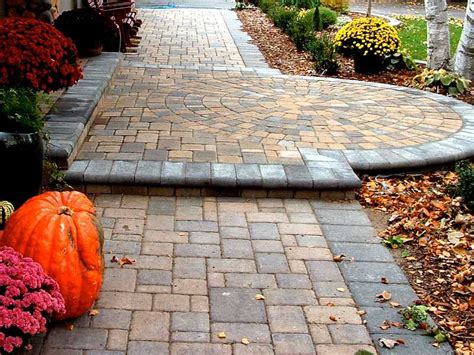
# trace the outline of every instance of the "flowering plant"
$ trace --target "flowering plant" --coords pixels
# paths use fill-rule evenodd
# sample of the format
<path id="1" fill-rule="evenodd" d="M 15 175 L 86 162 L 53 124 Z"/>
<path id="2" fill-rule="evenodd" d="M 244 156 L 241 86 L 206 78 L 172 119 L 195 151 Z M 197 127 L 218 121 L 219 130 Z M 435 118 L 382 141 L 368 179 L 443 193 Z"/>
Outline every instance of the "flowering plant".
<path id="1" fill-rule="evenodd" d="M 400 39 L 396 29 L 381 19 L 371 17 L 355 19 L 344 26 L 338 31 L 335 37 L 335 44 L 338 51 L 347 56 L 368 56 L 384 58 L 397 52 L 400 45 Z"/>
<path id="2" fill-rule="evenodd" d="M 44 273 L 42 267 L 30 258 L 25 258 L 19 253 L 8 247 L 0 247 L 0 353 L 9 353 L 20 349 L 31 350 L 29 339 L 34 336 L 46 332 L 47 320 L 54 314 L 61 314 L 65 312 L 64 300 L 55 281 Z"/>
<path id="3" fill-rule="evenodd" d="M 15 87 L 24 87 L 39 91 L 49 92 L 74 85 L 82 77 L 82 71 L 77 62 L 77 51 L 73 43 L 52 26 L 34 19 L 15 18 L 0 19 L 0 86 Z"/>

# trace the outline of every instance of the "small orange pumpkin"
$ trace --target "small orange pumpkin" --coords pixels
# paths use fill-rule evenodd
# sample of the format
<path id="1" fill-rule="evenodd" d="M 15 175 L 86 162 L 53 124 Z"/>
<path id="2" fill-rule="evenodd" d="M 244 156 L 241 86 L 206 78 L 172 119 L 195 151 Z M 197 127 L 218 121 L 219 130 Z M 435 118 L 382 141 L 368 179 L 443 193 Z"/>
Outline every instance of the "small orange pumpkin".
<path id="1" fill-rule="evenodd" d="M 103 231 L 92 202 L 82 193 L 75 191 L 66 192 L 47 192 L 29 199 L 14 213 L 8 221 L 0 244 L 12 247 L 17 251 L 41 264 L 45 272 L 58 282 L 62 294 L 65 300 L 66 313 L 57 319 L 75 318 L 80 316 L 89 310 L 98 296 L 102 282 L 104 264 L 102 251 L 103 243 Z"/>

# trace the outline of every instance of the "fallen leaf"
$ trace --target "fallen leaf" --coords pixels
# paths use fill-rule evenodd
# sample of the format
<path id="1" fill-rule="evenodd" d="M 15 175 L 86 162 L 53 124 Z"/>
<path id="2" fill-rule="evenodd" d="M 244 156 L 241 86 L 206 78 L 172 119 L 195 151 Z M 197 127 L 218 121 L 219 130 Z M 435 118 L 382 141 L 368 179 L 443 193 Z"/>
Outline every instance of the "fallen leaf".
<path id="1" fill-rule="evenodd" d="M 225 332 L 219 332 L 217 335 L 217 337 L 223 339 L 221 338 L 226 338 L 226 336 Z"/>
<path id="2" fill-rule="evenodd" d="M 65 328 L 69 331 L 73 331 L 74 329 L 74 324 L 66 324 Z"/>
<path id="3" fill-rule="evenodd" d="M 383 324 L 379 326 L 382 330 L 386 330 L 390 328 L 391 326 L 390 321 L 386 320 L 382 323 Z"/>
<path id="4" fill-rule="evenodd" d="M 265 300 L 265 296 L 264 296 L 261 294 L 257 294 L 255 297 L 256 300 Z"/>
<path id="5" fill-rule="evenodd" d="M 338 292 L 344 292 L 345 290 L 346 289 L 341 287 L 336 289 Z"/>
<path id="6" fill-rule="evenodd" d="M 385 338 L 379 338 L 379 344 L 383 347 L 390 349 L 394 348 L 396 345 L 400 345 L 399 344 L 398 340 L 394 340 Z"/>
<path id="7" fill-rule="evenodd" d="M 344 260 L 345 256 L 346 255 L 341 254 L 341 255 L 334 256 L 333 259 L 336 262 L 340 262 Z"/>
<path id="8" fill-rule="evenodd" d="M 381 279 L 381 283 L 386 284 L 388 284 L 388 282 L 387 278 L 383 277 Z"/>
<path id="9" fill-rule="evenodd" d="M 333 307 L 335 306 L 335 304 L 331 302 L 328 302 L 326 305 L 326 306 Z"/>
<path id="10" fill-rule="evenodd" d="M 337 321 L 337 319 L 335 315 L 331 315 L 330 314 L 329 319 L 333 321 Z"/>
<path id="11" fill-rule="evenodd" d="M 389 303 L 391 307 L 396 308 L 402 307 L 400 306 L 402 305 L 396 302 L 390 301 Z"/>
<path id="12" fill-rule="evenodd" d="M 250 342 L 248 338 L 244 337 L 244 339 L 243 337 L 241 341 L 242 343 L 242 344 L 246 345 L 250 344 Z"/>
<path id="13" fill-rule="evenodd" d="M 392 296 L 390 292 L 384 290 L 381 294 L 376 295 L 376 301 L 381 303 L 386 302 L 390 300 Z"/>
<path id="14" fill-rule="evenodd" d="M 124 257 L 120 259 L 119 259 L 115 256 L 113 256 L 111 260 L 111 262 L 118 263 L 122 268 L 124 264 L 125 265 L 132 264 L 136 262 L 136 260 L 128 258 L 129 257 Z"/>
<path id="15" fill-rule="evenodd" d="M 99 310 L 95 309 L 93 309 L 89 311 L 88 314 L 88 315 L 92 317 L 97 315 L 99 314 Z"/>
<path id="16" fill-rule="evenodd" d="M 366 314 L 366 311 L 364 310 L 358 310 L 356 313 L 360 315 L 361 315 L 361 316 Z"/>
<path id="17" fill-rule="evenodd" d="M 180 232 L 179 231 L 178 236 L 187 236 L 187 233 L 185 232 Z"/>

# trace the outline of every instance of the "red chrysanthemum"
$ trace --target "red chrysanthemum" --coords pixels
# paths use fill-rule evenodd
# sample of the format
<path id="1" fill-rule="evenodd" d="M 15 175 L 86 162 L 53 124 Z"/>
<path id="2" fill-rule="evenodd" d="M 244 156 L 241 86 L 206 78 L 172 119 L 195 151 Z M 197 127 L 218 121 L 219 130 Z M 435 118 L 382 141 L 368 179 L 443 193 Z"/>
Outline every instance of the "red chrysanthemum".
<path id="1" fill-rule="evenodd" d="M 14 18 L 0 19 L 0 86 L 13 87 L 17 86 L 28 87 L 38 91 L 49 92 L 74 85 L 82 76 L 82 71 L 77 62 L 77 51 L 73 42 L 52 26 L 34 19 Z"/>

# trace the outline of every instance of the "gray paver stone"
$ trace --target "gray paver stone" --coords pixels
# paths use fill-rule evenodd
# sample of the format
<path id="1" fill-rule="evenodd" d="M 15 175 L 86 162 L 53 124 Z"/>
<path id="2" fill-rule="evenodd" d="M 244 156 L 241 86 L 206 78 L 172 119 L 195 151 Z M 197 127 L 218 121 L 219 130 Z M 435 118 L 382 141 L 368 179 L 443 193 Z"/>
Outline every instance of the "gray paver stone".
<path id="1" fill-rule="evenodd" d="M 272 288 L 276 287 L 276 284 L 274 276 L 269 274 L 246 274 L 229 273 L 225 274 L 226 284 L 227 287 L 248 288 L 254 288 L 259 289 Z"/>
<path id="2" fill-rule="evenodd" d="M 366 214 L 362 211 L 347 210 L 329 209 L 325 209 L 323 210 L 316 210 L 316 214 L 318 219 L 321 224 L 340 225 L 363 226 L 371 226 L 371 223 Z"/>
<path id="3" fill-rule="evenodd" d="M 345 262 L 345 261 L 340 264 L 341 271 L 345 277 L 349 282 L 353 281 L 368 282 L 380 282 L 381 278 L 384 277 L 391 283 L 401 283 L 408 284 L 408 281 L 398 265 L 390 263 L 366 262 Z"/>
<path id="4" fill-rule="evenodd" d="M 266 305 L 313 305 L 317 304 L 317 303 L 313 290 L 293 289 L 267 289 L 262 291 L 266 298 L 265 301 Z"/>
<path id="5" fill-rule="evenodd" d="M 267 312 L 271 331 L 274 333 L 307 333 L 308 329 L 305 317 L 301 307 L 293 306 L 267 306 Z"/>
<path id="6" fill-rule="evenodd" d="M 263 302 L 255 299 L 255 295 L 260 293 L 260 291 L 255 289 L 233 288 L 210 288 L 210 295 L 211 319 L 214 322 L 220 322 L 229 323 L 233 322 L 242 323 L 266 323 L 267 319 Z"/>
<path id="7" fill-rule="evenodd" d="M 380 241 L 376 236 L 376 232 L 372 226 L 354 226 L 332 225 L 321 225 L 325 237 L 328 241 L 339 242 L 366 243 L 378 244 Z"/>
<path id="8" fill-rule="evenodd" d="M 250 235 L 252 239 L 269 240 L 275 240 L 279 239 L 279 233 L 277 225 L 274 223 L 249 223 L 249 225 Z"/>
<path id="9" fill-rule="evenodd" d="M 160 312 L 153 312 L 135 311 L 132 317 L 131 329 L 129 337 L 130 340 L 160 341 L 167 341 L 169 337 L 169 330 L 170 318 L 168 313 Z"/>
<path id="10" fill-rule="evenodd" d="M 189 312 L 173 312 L 171 320 L 171 331 L 188 331 L 205 332 L 209 332 L 209 317 L 207 313 Z"/>
<path id="11" fill-rule="evenodd" d="M 141 341 L 130 341 L 128 345 L 128 349 L 127 354 L 130 355 L 156 354 L 161 354 L 165 355 L 169 354 L 169 347 L 168 343 L 163 342 Z"/>
<path id="12" fill-rule="evenodd" d="M 290 271 L 288 263 L 286 258 L 284 254 L 278 253 L 256 253 L 255 255 L 257 267 L 259 273 L 289 273 Z"/>
<path id="13" fill-rule="evenodd" d="M 75 328 L 73 332 L 63 328 L 52 328 L 45 343 L 45 348 L 57 348 L 80 349 L 98 349 L 96 350 L 104 349 L 107 341 L 107 331 L 102 329 L 79 328 Z"/>
<path id="14" fill-rule="evenodd" d="M 359 261 L 391 262 L 393 262 L 393 258 L 387 248 L 384 246 L 376 244 L 367 245 L 360 243 L 351 243 L 335 242 L 331 244 L 332 252 L 336 255 L 344 255 L 352 260 Z"/>
<path id="15" fill-rule="evenodd" d="M 315 354 L 313 343 L 311 337 L 307 334 L 279 334 L 277 333 L 272 335 L 276 354 Z"/>
<path id="16" fill-rule="evenodd" d="M 390 303 L 380 303 L 376 301 L 376 295 L 380 294 L 384 291 L 390 292 L 392 296 L 392 300 L 400 304 L 404 307 L 410 305 L 418 299 L 418 297 L 410 286 L 406 284 L 390 284 L 375 283 L 351 282 L 350 289 L 356 303 L 360 306 L 386 307 L 390 307 Z"/>
<path id="17" fill-rule="evenodd" d="M 213 323 L 211 326 L 212 340 L 213 342 L 224 343 L 240 343 L 243 337 L 247 337 L 251 343 L 271 343 L 271 338 L 270 333 L 268 325 L 264 324 L 235 323 L 234 323 Z M 226 336 L 225 338 L 218 338 L 217 334 L 221 332 L 225 332 Z"/>

